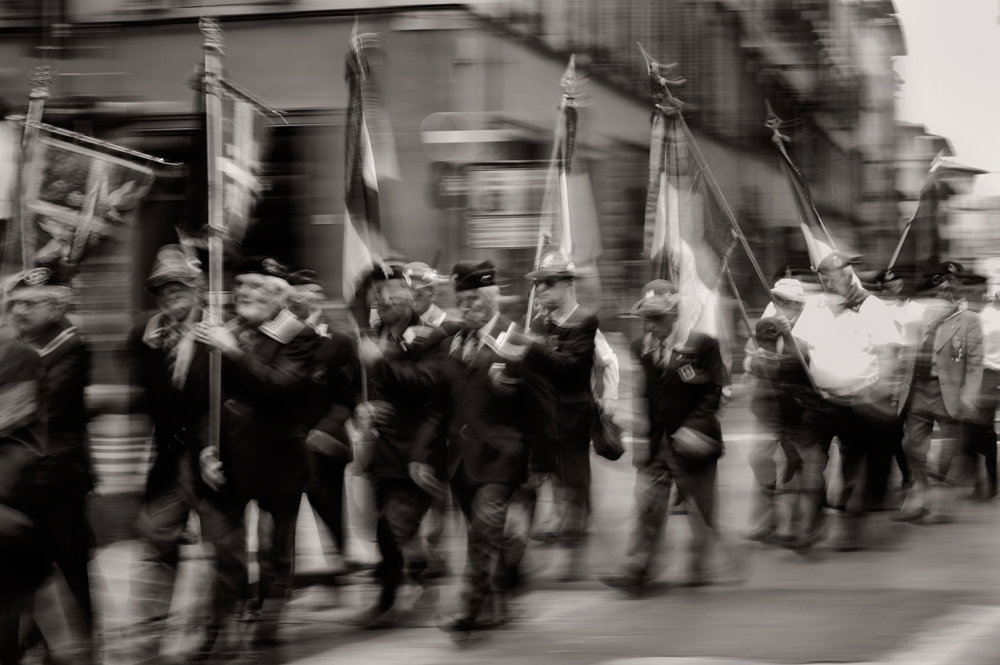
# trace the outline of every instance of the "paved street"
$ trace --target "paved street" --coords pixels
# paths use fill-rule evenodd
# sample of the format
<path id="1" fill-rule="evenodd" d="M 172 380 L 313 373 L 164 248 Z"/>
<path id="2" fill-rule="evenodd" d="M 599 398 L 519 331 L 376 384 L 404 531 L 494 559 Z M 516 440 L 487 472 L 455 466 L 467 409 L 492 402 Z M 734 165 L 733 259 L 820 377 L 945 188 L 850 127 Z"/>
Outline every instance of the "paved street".
<path id="1" fill-rule="evenodd" d="M 628 455 L 615 463 L 594 457 L 594 513 L 588 555 L 588 580 L 570 584 L 556 583 L 566 552 L 558 547 L 533 543 L 526 560 L 531 590 L 517 601 L 516 622 L 459 647 L 435 627 L 435 615 L 457 606 L 457 573 L 462 570 L 464 533 L 459 519 L 450 520 L 446 541 L 454 574 L 441 586 L 438 610 L 411 611 L 415 593 L 409 589 L 400 601 L 397 628 L 361 632 L 342 622 L 374 601 L 374 587 L 363 573 L 347 577 L 339 587 L 312 587 L 295 593 L 284 621 L 285 647 L 239 657 L 234 663 L 356 664 L 379 663 L 619 663 L 631 665 L 874 662 L 905 663 L 996 663 L 1000 652 L 1000 577 L 997 573 L 1000 518 L 999 506 L 965 502 L 955 524 L 930 527 L 893 524 L 881 512 L 870 517 L 871 548 L 863 552 L 836 553 L 824 546 L 807 558 L 769 546 L 738 544 L 747 564 L 743 583 L 736 583 L 723 562 L 715 561 L 719 585 L 696 589 L 679 587 L 690 533 L 685 517 L 672 515 L 667 526 L 663 576 L 641 598 L 631 598 L 600 585 L 596 576 L 613 570 L 623 557 L 630 524 L 634 472 Z M 746 459 L 755 436 L 746 390 L 739 386 L 724 418 L 728 452 L 720 463 L 721 523 L 733 541 L 746 525 L 752 478 Z M 100 549 L 95 560 L 108 663 L 126 663 L 120 638 L 128 622 L 128 569 L 136 548 L 133 540 L 117 540 Z M 208 573 L 200 545 L 186 546 L 167 641 L 169 649 L 180 654 L 192 647 L 201 624 L 200 605 L 207 587 Z M 357 557 L 376 559 L 363 481 L 350 479 L 352 543 Z M 299 522 L 298 570 L 322 567 L 322 543 L 306 503 Z M 70 648 L 64 631 L 57 628 L 56 650 Z M 240 626 L 235 626 L 229 638 L 238 643 Z"/>

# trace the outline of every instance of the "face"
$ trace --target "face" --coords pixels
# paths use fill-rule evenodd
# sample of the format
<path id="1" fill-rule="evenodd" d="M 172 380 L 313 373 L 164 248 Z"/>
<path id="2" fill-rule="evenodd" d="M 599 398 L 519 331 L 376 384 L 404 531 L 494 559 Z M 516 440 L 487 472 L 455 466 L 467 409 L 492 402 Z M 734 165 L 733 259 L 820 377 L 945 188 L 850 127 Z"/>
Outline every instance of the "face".
<path id="1" fill-rule="evenodd" d="M 411 287 L 401 280 L 389 280 L 375 284 L 374 295 L 379 317 L 383 324 L 389 326 L 396 325 L 411 318 L 413 313 L 413 292 Z"/>
<path id="2" fill-rule="evenodd" d="M 417 314 L 423 315 L 430 307 L 434 302 L 436 298 L 436 289 L 432 286 L 426 286 L 415 289 L 414 298 L 414 308 Z"/>
<path id="3" fill-rule="evenodd" d="M 544 280 L 540 279 L 535 282 L 536 296 L 536 300 L 541 308 L 551 311 L 559 308 L 565 303 L 570 294 L 573 280 L 549 278 Z"/>
<path id="4" fill-rule="evenodd" d="M 176 282 L 170 282 L 161 286 L 157 292 L 157 301 L 161 311 L 165 312 L 176 321 L 182 321 L 187 318 L 198 301 L 197 295 L 193 289 L 183 284 Z"/>
<path id="5" fill-rule="evenodd" d="M 485 297 L 476 289 L 456 292 L 456 303 L 461 313 L 464 322 L 470 329 L 477 330 L 489 322 L 497 312 L 496 305 L 489 299 Z"/>
<path id="6" fill-rule="evenodd" d="M 39 334 L 55 321 L 59 320 L 63 314 L 62 309 L 56 305 L 54 299 L 50 296 L 31 295 L 27 294 L 21 295 L 15 292 L 11 297 L 12 301 L 11 318 L 14 327 L 20 336 L 27 338 L 31 338 Z"/>
<path id="7" fill-rule="evenodd" d="M 842 296 L 847 296 L 850 290 L 854 274 L 852 267 L 849 265 L 845 265 L 839 268 L 834 268 L 822 270 L 820 274 L 824 284 L 828 289 Z"/>
<path id="8" fill-rule="evenodd" d="M 671 333 L 677 320 L 677 312 L 675 310 L 657 316 L 647 317 L 644 321 L 644 327 L 646 332 L 652 334 L 657 340 L 665 340 Z"/>
<path id="9" fill-rule="evenodd" d="M 264 276 L 250 273 L 237 276 L 234 289 L 235 305 L 237 315 L 252 324 L 263 322 L 273 317 L 282 307 L 282 289 Z"/>
<path id="10" fill-rule="evenodd" d="M 780 296 L 774 296 L 773 299 L 777 309 L 783 315 L 790 321 L 794 321 L 801 313 L 805 303 L 798 301 L 784 298 Z"/>

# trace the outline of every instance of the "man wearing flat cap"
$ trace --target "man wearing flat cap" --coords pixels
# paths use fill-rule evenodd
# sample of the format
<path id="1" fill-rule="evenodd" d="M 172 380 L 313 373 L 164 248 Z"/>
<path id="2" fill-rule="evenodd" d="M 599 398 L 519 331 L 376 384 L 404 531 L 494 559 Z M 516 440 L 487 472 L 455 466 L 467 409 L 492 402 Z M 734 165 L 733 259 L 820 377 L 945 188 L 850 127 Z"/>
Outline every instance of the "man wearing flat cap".
<path id="1" fill-rule="evenodd" d="M 258 530 L 270 526 L 270 537 L 261 540 L 258 555 L 260 570 L 259 593 L 261 611 L 254 642 L 266 646 L 277 641 L 278 619 L 292 582 L 295 524 L 308 473 L 304 441 L 307 433 L 303 413 L 316 334 L 286 308 L 289 296 L 288 267 L 269 256 L 244 259 L 233 265 L 235 317 L 222 326 L 204 321 L 196 325 L 197 341 L 222 352 L 222 424 L 219 450 L 208 445 L 207 429 L 201 440 L 204 447 L 200 453 L 201 475 L 229 520 L 226 528 L 206 535 L 226 564 L 246 568 L 244 509 L 248 501 L 255 500 L 262 513 Z M 214 610 L 202 652 L 207 655 L 225 613 L 243 589 L 234 589 L 217 576 Z"/>
<path id="2" fill-rule="evenodd" d="M 85 402 L 85 389 L 89 383 L 90 353 L 86 343 L 66 315 L 72 293 L 71 286 L 60 278 L 58 271 L 41 266 L 22 273 L 10 289 L 11 322 L 19 338 L 41 355 L 43 374 L 42 385 L 48 422 L 46 450 L 53 457 L 60 476 L 59 501 L 42 526 L 51 544 L 52 552 L 83 615 L 86 644 L 90 647 L 93 637 L 93 614 L 88 569 L 92 533 L 86 512 L 86 497 L 93 488 L 92 465 L 86 431 L 88 418 Z"/>
<path id="3" fill-rule="evenodd" d="M 387 623 L 406 572 L 414 582 L 423 585 L 426 563 L 419 548 L 409 547 L 417 534 L 423 517 L 434 498 L 445 497 L 445 443 L 440 434 L 444 412 L 435 357 L 436 348 L 447 335 L 442 329 L 423 325 L 415 309 L 412 282 L 401 266 L 384 266 L 376 269 L 372 279 L 372 291 L 380 323 L 373 338 L 363 339 L 359 344 L 359 355 L 367 370 L 368 402 L 358 405 L 357 414 L 362 427 L 377 433 L 370 458 L 362 462 L 372 481 L 378 513 L 376 537 L 382 559 L 376 572 L 382 587 L 377 601 L 354 620 L 357 625 L 367 628 L 381 627 Z"/>
<path id="4" fill-rule="evenodd" d="M 651 579 L 653 561 L 667 516 L 671 487 L 676 483 L 678 490 L 697 506 L 698 511 L 688 511 L 693 535 L 688 565 L 691 584 L 704 584 L 710 580 L 704 567 L 712 540 L 719 540 L 716 507 L 716 468 L 723 451 L 721 426 L 717 416 L 726 375 L 717 340 L 711 336 L 684 328 L 678 321 L 679 295 L 671 281 L 655 280 L 644 286 L 643 295 L 631 312 L 645 321 L 646 335 L 633 341 L 631 351 L 638 368 L 635 395 L 636 430 L 633 462 L 637 469 L 636 491 L 636 518 L 625 562 L 617 574 L 602 577 L 602 583 L 634 592 Z M 648 437 L 642 437 L 642 430 L 648 423 Z"/>
<path id="5" fill-rule="evenodd" d="M 890 518 L 896 521 L 930 523 L 948 521 L 952 518 L 948 491 L 942 484 L 954 460 L 963 460 L 968 444 L 968 422 L 976 419 L 983 374 L 982 328 L 977 314 L 961 306 L 962 291 L 961 276 L 965 272 L 959 264 L 947 262 L 927 276 L 917 290 L 926 297 L 924 317 L 912 324 L 908 337 L 916 343 L 905 347 L 901 362 L 900 414 L 906 409 L 903 445 L 913 471 L 915 482 L 900 511 Z M 943 437 L 937 471 L 930 470 L 927 458 L 934 423 L 939 425 Z"/>
<path id="6" fill-rule="evenodd" d="M 800 435 L 802 392 L 811 389 L 800 361 L 786 334 L 781 334 L 774 317 L 780 313 L 794 326 L 807 298 L 802 284 L 798 279 L 781 276 L 771 290 L 771 298 L 755 328 L 755 335 L 747 341 L 743 370 L 756 379 L 750 406 L 762 434 L 750 455 L 750 464 L 757 482 L 757 492 L 752 510 L 751 527 L 745 538 L 760 542 L 773 538 L 788 543 L 793 537 L 796 492 L 790 488 L 799 472 L 801 461 L 794 441 Z M 775 457 L 780 446 L 785 464 L 779 475 Z"/>
<path id="7" fill-rule="evenodd" d="M 152 425 L 156 456 L 148 475 L 144 497 L 135 525 L 140 544 L 130 589 L 131 614 L 136 617 L 132 655 L 138 663 L 155 659 L 159 653 L 161 636 L 171 605 L 178 566 L 180 540 L 191 510 L 197 511 L 204 531 L 211 532 L 214 524 L 223 519 L 210 501 L 201 501 L 208 494 L 198 471 L 198 431 L 201 417 L 207 407 L 208 348 L 195 342 L 195 326 L 202 318 L 205 284 L 199 261 L 186 247 L 168 244 L 160 249 L 146 283 L 146 290 L 157 299 L 158 311 L 141 319 L 128 337 L 133 381 L 138 391 L 131 410 L 149 415 Z M 229 584 L 236 584 L 243 573 L 237 568 Z"/>
<path id="8" fill-rule="evenodd" d="M 347 558 L 344 520 L 345 468 L 353 459 L 353 446 L 345 425 L 353 415 L 360 392 L 360 368 L 355 341 L 350 336 L 329 328 L 322 320 L 323 287 L 314 271 L 298 270 L 287 277 L 293 293 L 289 301 L 289 310 L 318 334 L 310 376 L 305 425 L 309 428 L 305 441 L 310 469 L 310 482 L 307 492 L 310 504 L 329 530 L 342 568 L 352 567 Z"/>
<path id="9" fill-rule="evenodd" d="M 502 551 L 509 504 L 515 491 L 527 477 L 529 446 L 526 430 L 525 387 L 521 378 L 521 359 L 526 349 L 508 343 L 511 322 L 499 313 L 499 293 L 494 265 L 488 261 L 478 264 L 457 264 L 452 272 L 457 302 L 465 326 L 439 347 L 439 361 L 449 413 L 448 474 L 455 497 L 468 523 L 468 551 L 459 611 L 442 629 L 460 635 L 484 625 L 483 616 L 492 612 L 494 625 L 503 621 L 506 611 L 502 581 L 506 570 Z"/>
<path id="10" fill-rule="evenodd" d="M 805 396 L 799 452 L 803 465 L 803 497 L 808 504 L 802 533 L 794 546 L 805 551 L 818 543 L 825 533 L 823 524 L 826 489 L 824 473 L 828 462 L 831 442 L 836 436 L 840 443 L 842 488 L 838 505 L 842 509 L 837 550 L 861 549 L 865 513 L 863 497 L 863 469 L 868 451 L 890 436 L 896 417 L 896 357 L 899 341 L 899 334 L 887 305 L 864 289 L 853 268 L 856 258 L 832 249 L 815 266 L 825 292 L 808 295 L 800 316 L 793 326 L 782 316 L 776 317 L 781 333 L 790 330 L 808 366 L 809 376 L 818 392 Z"/>
<path id="11" fill-rule="evenodd" d="M 591 487 L 590 442 L 596 406 L 591 384 L 599 320 L 594 312 L 580 305 L 573 295 L 576 268 L 563 254 L 553 252 L 543 257 L 538 269 L 525 276 L 533 281 L 538 312 L 531 322 L 529 338 L 510 341 L 528 343 L 522 370 L 528 401 L 529 436 L 532 440 L 532 471 L 537 474 L 553 474 L 558 482 L 565 512 L 558 539 L 569 549 L 569 565 L 561 577 L 565 582 L 582 578 Z"/>

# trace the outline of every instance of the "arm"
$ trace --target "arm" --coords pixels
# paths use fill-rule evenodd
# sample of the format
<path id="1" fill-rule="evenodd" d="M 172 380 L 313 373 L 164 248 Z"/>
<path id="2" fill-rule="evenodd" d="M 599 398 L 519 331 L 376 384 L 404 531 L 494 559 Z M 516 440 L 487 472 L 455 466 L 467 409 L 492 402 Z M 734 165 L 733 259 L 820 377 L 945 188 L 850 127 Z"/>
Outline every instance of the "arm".
<path id="1" fill-rule="evenodd" d="M 45 373 L 46 408 L 49 420 L 49 431 L 52 436 L 67 441 L 83 438 L 86 419 L 84 392 L 89 381 L 90 361 L 89 351 L 81 338 L 74 336 L 56 351 L 62 351 L 62 355 Z"/>
<path id="2" fill-rule="evenodd" d="M 591 316 L 578 328 L 573 329 L 557 350 L 537 341 L 531 343 L 528 348 L 525 360 L 537 364 L 543 373 L 565 380 L 589 381 L 589 373 L 595 348 L 595 336 L 599 322 L 595 316 Z"/>
<path id="3" fill-rule="evenodd" d="M 979 407 L 982 383 L 983 369 L 983 334 L 981 324 L 977 317 L 968 323 L 967 346 L 965 362 L 965 375 L 961 393 L 961 402 L 966 412 L 964 417 L 969 420 L 975 419 Z"/>
<path id="4" fill-rule="evenodd" d="M 328 396 L 331 400 L 330 407 L 324 416 L 314 425 L 312 429 L 321 431 L 345 443 L 346 439 L 345 423 L 352 416 L 357 403 L 357 398 L 360 393 L 360 367 L 353 341 L 345 335 L 327 364 Z"/>
<path id="5" fill-rule="evenodd" d="M 252 353 L 241 353 L 237 359 L 229 361 L 234 380 L 262 400 L 284 403 L 299 396 L 291 389 L 299 385 L 307 378 L 312 356 L 312 340 L 299 335 L 282 347 L 269 362 L 265 362 Z"/>
<path id="6" fill-rule="evenodd" d="M 635 379 L 633 387 L 633 465 L 640 468 L 649 462 L 651 447 L 649 439 L 651 429 L 650 424 L 645 373 L 636 345 L 632 345 L 633 364 L 636 368 L 634 375 Z"/>

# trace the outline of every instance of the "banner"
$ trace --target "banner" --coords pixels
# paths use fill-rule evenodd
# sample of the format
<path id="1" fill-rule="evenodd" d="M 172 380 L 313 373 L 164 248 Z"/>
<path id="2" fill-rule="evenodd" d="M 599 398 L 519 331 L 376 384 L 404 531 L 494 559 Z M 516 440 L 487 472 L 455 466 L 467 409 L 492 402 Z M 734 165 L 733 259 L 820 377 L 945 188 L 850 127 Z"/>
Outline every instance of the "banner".
<path id="1" fill-rule="evenodd" d="M 216 164 L 220 174 L 223 204 L 223 226 L 226 234 L 224 241 L 227 254 L 236 254 L 246 234 L 253 206 L 260 197 L 263 189 L 261 179 L 265 156 L 269 147 L 268 114 L 266 109 L 223 80 L 220 86 L 222 153 L 216 156 Z"/>
<path id="2" fill-rule="evenodd" d="M 154 180 L 153 171 L 147 166 L 56 138 L 42 130 L 25 169 L 25 183 L 22 204 L 23 217 L 21 224 L 27 267 L 41 264 L 58 266 L 70 276 L 98 243 L 110 237 L 115 237 L 126 227 L 132 224 L 137 206 L 148 192 Z"/>

